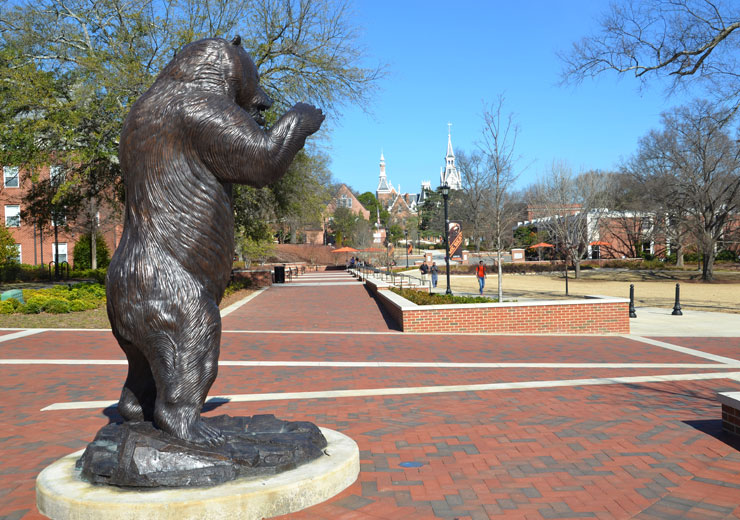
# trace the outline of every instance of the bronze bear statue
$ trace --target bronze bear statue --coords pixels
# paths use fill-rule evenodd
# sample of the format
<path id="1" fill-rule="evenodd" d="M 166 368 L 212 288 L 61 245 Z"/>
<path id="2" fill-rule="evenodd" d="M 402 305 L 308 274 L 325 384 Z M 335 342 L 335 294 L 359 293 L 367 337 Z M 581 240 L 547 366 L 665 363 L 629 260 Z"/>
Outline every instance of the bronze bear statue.
<path id="1" fill-rule="evenodd" d="M 201 421 L 200 412 L 217 372 L 221 331 L 219 305 L 230 276 L 234 249 L 232 183 L 242 183 L 259 188 L 280 178 L 308 137 L 319 129 L 325 117 L 319 109 L 299 102 L 266 131 L 262 114 L 273 103 L 259 85 L 258 70 L 237 37 L 230 42 L 221 38 L 205 39 L 186 45 L 161 72 L 150 89 L 135 102 L 123 124 L 119 152 L 126 196 L 124 231 L 107 273 L 107 309 L 113 332 L 128 359 L 129 369 L 117 409 L 125 421 L 150 421 L 161 430 L 177 438 L 203 446 L 223 443 L 221 432 Z"/>

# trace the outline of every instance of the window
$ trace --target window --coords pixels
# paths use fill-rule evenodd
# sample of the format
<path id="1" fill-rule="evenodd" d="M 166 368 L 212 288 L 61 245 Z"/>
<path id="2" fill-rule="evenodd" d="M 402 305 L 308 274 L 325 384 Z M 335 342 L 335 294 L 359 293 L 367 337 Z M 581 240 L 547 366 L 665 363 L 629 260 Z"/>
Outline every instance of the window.
<path id="1" fill-rule="evenodd" d="M 341 194 L 338 200 L 338 207 L 352 208 L 352 199 L 344 194 Z"/>
<path id="2" fill-rule="evenodd" d="M 17 256 L 13 258 L 13 259 L 19 263 L 23 262 L 22 261 L 22 253 L 21 255 L 22 248 L 21 244 L 15 244 L 15 245 L 17 252 Z"/>
<path id="3" fill-rule="evenodd" d="M 5 226 L 9 228 L 10 227 L 20 227 L 20 205 L 5 205 Z"/>
<path id="4" fill-rule="evenodd" d="M 60 264 L 67 261 L 67 243 L 60 243 L 58 244 L 54 243 L 53 252 L 53 256 L 52 260 L 57 262 L 57 247 L 58 249 L 58 255 L 59 253 L 58 263 Z"/>
<path id="5" fill-rule="evenodd" d="M 19 167 L 13 167 L 7 166 L 3 168 L 4 178 L 4 187 L 19 187 Z"/>

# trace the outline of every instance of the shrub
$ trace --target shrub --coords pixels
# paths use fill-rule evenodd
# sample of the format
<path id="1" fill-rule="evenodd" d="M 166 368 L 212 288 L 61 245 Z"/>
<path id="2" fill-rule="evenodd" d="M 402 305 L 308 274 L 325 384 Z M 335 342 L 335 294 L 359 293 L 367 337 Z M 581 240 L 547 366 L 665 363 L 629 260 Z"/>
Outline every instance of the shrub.
<path id="1" fill-rule="evenodd" d="M 6 313 L 13 306 L 13 312 L 28 314 L 34 314 L 42 312 L 54 313 L 56 314 L 96 309 L 105 304 L 105 286 L 95 283 L 79 283 L 75 285 L 59 285 L 46 289 L 26 289 L 22 293 L 27 304 L 22 305 L 18 302 L 6 304 L 9 300 L 4 301 L 0 313 Z"/>
<path id="2" fill-rule="evenodd" d="M 27 264 L 18 264 L 17 262 L 13 262 L 0 267 L 0 280 L 10 283 L 19 281 L 24 282 L 44 280 L 49 279 L 48 269 L 46 266 L 42 265 L 35 266 Z"/>
<path id="3" fill-rule="evenodd" d="M 78 312 L 82 311 L 89 310 L 89 307 L 83 301 L 79 300 L 74 300 L 69 303 L 69 311 L 72 312 Z"/>
<path id="4" fill-rule="evenodd" d="M 42 307 L 42 310 L 49 313 L 55 314 L 70 313 L 70 302 L 62 299 L 56 298 L 51 298 L 46 301 Z"/>
<path id="5" fill-rule="evenodd" d="M 664 269 L 667 267 L 664 262 L 658 259 L 645 259 L 642 263 L 640 268 L 645 269 Z"/>
<path id="6" fill-rule="evenodd" d="M 107 267 L 99 268 L 95 270 L 91 269 L 79 270 L 75 270 L 70 273 L 70 277 L 74 279 L 93 279 L 96 283 L 100 284 L 104 284 L 107 272 Z"/>
<path id="7" fill-rule="evenodd" d="M 228 296 L 240 290 L 250 288 L 252 285 L 252 280 L 248 279 L 241 279 L 229 283 L 224 292 L 224 297 Z"/>
<path id="8" fill-rule="evenodd" d="M 391 288 L 391 291 L 418 305 L 462 304 L 469 303 L 494 303 L 499 300 L 496 299 L 478 296 L 458 296 L 442 294 L 432 294 L 425 292 L 408 289 L 401 289 Z"/>
<path id="9" fill-rule="evenodd" d="M 723 250 L 718 253 L 717 254 L 715 259 L 718 261 L 734 262 L 738 262 L 738 255 L 734 251 L 728 250 Z"/>
<path id="10" fill-rule="evenodd" d="M 27 301 L 27 303 L 18 308 L 17 312 L 24 314 L 37 314 L 41 312 L 41 305 L 37 299 L 32 301 Z"/>
<path id="11" fill-rule="evenodd" d="M 88 233 L 83 235 L 74 247 L 73 256 L 74 270 L 87 270 L 91 269 L 91 235 Z M 98 233 L 96 236 L 96 259 L 98 268 L 104 268 L 108 266 L 110 262 L 110 252 L 102 234 Z"/>
<path id="12" fill-rule="evenodd" d="M 11 299 L 7 299 L 9 300 L 0 301 L 0 314 L 13 314 L 16 310 L 16 306 L 11 302 L 15 301 L 18 304 L 17 300 Z"/>

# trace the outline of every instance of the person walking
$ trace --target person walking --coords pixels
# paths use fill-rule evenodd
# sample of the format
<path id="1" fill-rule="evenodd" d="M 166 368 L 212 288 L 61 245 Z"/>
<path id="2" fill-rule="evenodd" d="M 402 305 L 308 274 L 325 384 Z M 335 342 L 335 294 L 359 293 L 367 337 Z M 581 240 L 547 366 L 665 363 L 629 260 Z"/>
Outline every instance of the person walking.
<path id="1" fill-rule="evenodd" d="M 436 262 L 433 262 L 431 268 L 430 268 L 432 283 L 433 288 L 437 288 L 438 274 L 439 272 L 437 267 Z"/>
<path id="2" fill-rule="evenodd" d="M 483 261 L 480 261 L 476 269 L 476 275 L 479 285 L 479 291 L 482 296 L 483 290 L 485 285 L 486 271 L 485 266 Z"/>
<path id="3" fill-rule="evenodd" d="M 426 276 L 429 271 L 429 266 L 427 266 L 426 262 L 424 262 L 420 265 L 420 269 L 421 277 L 422 282 L 426 282 Z"/>

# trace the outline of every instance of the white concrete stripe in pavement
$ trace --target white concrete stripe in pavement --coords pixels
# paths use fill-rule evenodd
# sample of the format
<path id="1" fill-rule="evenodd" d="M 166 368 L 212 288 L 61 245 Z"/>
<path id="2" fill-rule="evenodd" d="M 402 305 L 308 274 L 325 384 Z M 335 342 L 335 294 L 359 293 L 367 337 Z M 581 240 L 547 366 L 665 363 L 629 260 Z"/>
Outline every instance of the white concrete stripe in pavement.
<path id="1" fill-rule="evenodd" d="M 252 293 L 243 299 L 227 307 L 220 311 L 220 314 L 222 318 L 228 315 L 247 303 L 261 294 L 270 287 L 264 287 Z"/>
<path id="2" fill-rule="evenodd" d="M 692 356 L 727 364 L 732 364 L 740 362 L 740 360 L 726 357 L 704 352 L 699 350 L 693 349 L 672 344 L 636 335 L 623 335 L 625 338 L 636 341 L 687 354 Z"/>
<path id="3" fill-rule="evenodd" d="M 21 330 L 17 332 L 4 335 L 0 336 L 0 342 L 3 342 L 24 337 L 41 333 L 46 331 L 49 329 L 29 329 Z"/>
<path id="4" fill-rule="evenodd" d="M 414 387 L 408 387 L 302 392 L 227 395 L 223 396 L 214 396 L 208 399 L 207 403 L 248 402 L 260 402 L 265 401 L 340 398 L 397 395 L 410 395 L 480 391 L 547 388 L 581 386 L 650 383 L 723 379 L 740 377 L 740 372 L 721 372 L 719 373 L 705 373 L 623 377 L 584 379 L 518 382 L 485 384 Z M 105 408 L 117 404 L 117 401 L 83 401 L 81 402 L 55 403 L 41 409 L 41 411 Z"/>
<path id="5" fill-rule="evenodd" d="M 304 367 L 377 368 L 463 368 L 486 369 L 493 368 L 566 369 L 728 369 L 740 369 L 740 362 L 732 364 L 710 363 L 556 363 L 498 362 L 381 362 L 369 361 L 295 361 L 291 360 L 259 361 L 221 360 L 218 366 L 249 367 Z M 126 365 L 128 360 L 122 359 L 40 359 L 18 358 L 16 359 L 0 359 L 0 365 Z"/>

